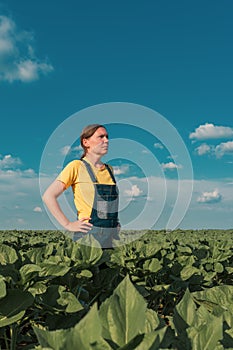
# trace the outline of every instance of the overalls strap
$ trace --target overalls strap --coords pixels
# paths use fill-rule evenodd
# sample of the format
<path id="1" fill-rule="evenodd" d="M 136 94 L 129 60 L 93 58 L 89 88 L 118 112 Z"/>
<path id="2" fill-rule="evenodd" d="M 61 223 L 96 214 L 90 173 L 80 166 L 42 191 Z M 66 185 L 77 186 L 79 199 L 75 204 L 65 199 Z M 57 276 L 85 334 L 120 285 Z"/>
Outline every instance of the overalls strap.
<path id="1" fill-rule="evenodd" d="M 109 172 L 110 175 L 114 183 L 116 184 L 116 182 L 113 172 L 112 173 L 111 169 L 108 164 L 105 164 L 106 167 Z"/>
<path id="2" fill-rule="evenodd" d="M 90 164 L 83 159 L 82 160 L 86 166 L 88 172 L 90 177 L 91 177 L 92 182 L 97 183 L 98 183 L 98 181 L 92 169 Z M 115 185 L 116 183 L 116 181 L 112 171 L 111 170 L 111 169 L 108 164 L 105 164 L 106 167 Z"/>
<path id="3" fill-rule="evenodd" d="M 82 160 L 85 165 L 90 177 L 92 181 L 92 182 L 97 183 L 98 183 L 98 181 L 92 169 L 90 164 L 83 159 Z"/>

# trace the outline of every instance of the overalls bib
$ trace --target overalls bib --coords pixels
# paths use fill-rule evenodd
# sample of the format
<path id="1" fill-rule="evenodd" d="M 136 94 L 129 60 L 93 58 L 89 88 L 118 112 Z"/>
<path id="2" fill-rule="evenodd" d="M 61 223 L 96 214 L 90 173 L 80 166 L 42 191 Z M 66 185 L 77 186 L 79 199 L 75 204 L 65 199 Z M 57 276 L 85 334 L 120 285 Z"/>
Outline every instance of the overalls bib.
<path id="1" fill-rule="evenodd" d="M 92 223 L 94 227 L 111 228 L 116 228 L 118 225 L 118 191 L 115 178 L 109 166 L 106 163 L 105 165 L 114 183 L 113 185 L 103 184 L 98 183 L 98 181 L 89 163 L 82 159 L 85 166 L 93 183 L 94 187 L 94 201 L 92 211 L 90 216 L 91 218 L 90 223 Z"/>
<path id="2" fill-rule="evenodd" d="M 94 244 L 90 237 L 94 237 L 96 242 L 97 240 L 102 248 L 112 248 L 115 240 L 119 240 L 118 213 L 118 191 L 115 179 L 110 167 L 106 163 L 106 167 L 114 183 L 113 185 L 103 184 L 98 183 L 97 179 L 89 163 L 82 159 L 84 165 L 85 165 L 89 175 L 93 183 L 94 189 L 94 200 L 89 222 L 94 225 L 88 233 L 75 232 L 73 238 L 74 241 L 80 241 L 81 244 Z"/>

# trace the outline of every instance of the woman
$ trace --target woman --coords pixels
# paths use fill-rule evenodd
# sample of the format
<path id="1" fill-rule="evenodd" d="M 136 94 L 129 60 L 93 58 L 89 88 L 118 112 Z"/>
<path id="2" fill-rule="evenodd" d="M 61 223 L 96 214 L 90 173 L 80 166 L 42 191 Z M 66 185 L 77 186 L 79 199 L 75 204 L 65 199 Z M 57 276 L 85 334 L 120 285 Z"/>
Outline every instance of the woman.
<path id="1" fill-rule="evenodd" d="M 43 196 L 43 200 L 50 211 L 56 219 L 65 229 L 74 233 L 74 240 L 84 237 L 88 233 L 92 234 L 104 248 L 112 246 L 112 240 L 117 238 L 120 225 L 118 219 L 118 193 L 116 183 L 112 169 L 109 165 L 103 163 L 101 159 L 107 152 L 109 143 L 107 130 L 104 126 L 97 124 L 92 124 L 84 128 L 80 137 L 81 145 L 84 151 L 80 160 L 73 160 L 65 167 L 54 182 L 48 187 Z M 71 185 L 74 197 L 74 202 L 77 209 L 77 220 L 71 221 L 65 216 L 58 203 L 58 197 Z"/>

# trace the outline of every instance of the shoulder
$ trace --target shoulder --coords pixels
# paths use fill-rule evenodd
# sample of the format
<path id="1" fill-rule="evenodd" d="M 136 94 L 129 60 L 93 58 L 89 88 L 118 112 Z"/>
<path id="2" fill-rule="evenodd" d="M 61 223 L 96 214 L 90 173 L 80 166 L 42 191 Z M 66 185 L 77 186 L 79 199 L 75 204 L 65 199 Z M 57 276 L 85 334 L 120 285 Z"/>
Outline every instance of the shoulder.
<path id="1" fill-rule="evenodd" d="M 66 164 L 65 168 L 64 166 L 64 170 L 66 168 L 71 168 L 69 169 L 74 168 L 79 168 L 82 163 L 82 161 L 80 160 L 73 160 Z"/>
<path id="2" fill-rule="evenodd" d="M 72 184 L 76 182 L 79 172 L 80 166 L 82 162 L 79 160 L 74 160 L 72 161 L 71 161 L 66 165 L 65 166 L 58 176 L 58 178 L 57 179 L 65 183 L 67 187 Z"/>
<path id="3" fill-rule="evenodd" d="M 113 166 L 107 163 L 105 163 L 105 166 L 111 169 L 112 173 L 113 171 Z"/>
<path id="4" fill-rule="evenodd" d="M 65 175 L 71 174 L 73 175 L 79 172 L 79 171 L 82 161 L 78 160 L 73 160 L 71 161 L 67 164 L 66 164 L 61 172 L 63 174 L 67 174 Z"/>

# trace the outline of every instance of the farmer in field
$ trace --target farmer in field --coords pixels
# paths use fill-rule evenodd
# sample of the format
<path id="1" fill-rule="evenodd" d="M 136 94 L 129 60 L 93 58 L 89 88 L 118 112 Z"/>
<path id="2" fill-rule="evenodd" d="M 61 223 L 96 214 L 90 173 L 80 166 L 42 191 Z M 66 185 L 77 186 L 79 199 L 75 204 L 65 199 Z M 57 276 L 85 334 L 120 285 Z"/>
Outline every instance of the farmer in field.
<path id="1" fill-rule="evenodd" d="M 104 249 L 112 246 L 113 239 L 117 239 L 120 225 L 118 218 L 118 192 L 113 172 L 112 167 L 102 162 L 101 159 L 108 151 L 108 147 L 109 143 L 107 130 L 104 126 L 97 124 L 92 124 L 84 128 L 81 134 L 80 139 L 84 152 L 80 160 L 73 160 L 64 168 L 52 184 L 48 187 L 43 196 L 43 200 L 50 211 L 56 219 L 65 229 L 74 233 L 73 238 L 75 241 L 91 233 Z M 71 221 L 67 218 L 60 207 L 57 198 L 71 185 L 74 197 L 74 202 L 77 209 L 77 220 Z"/>

